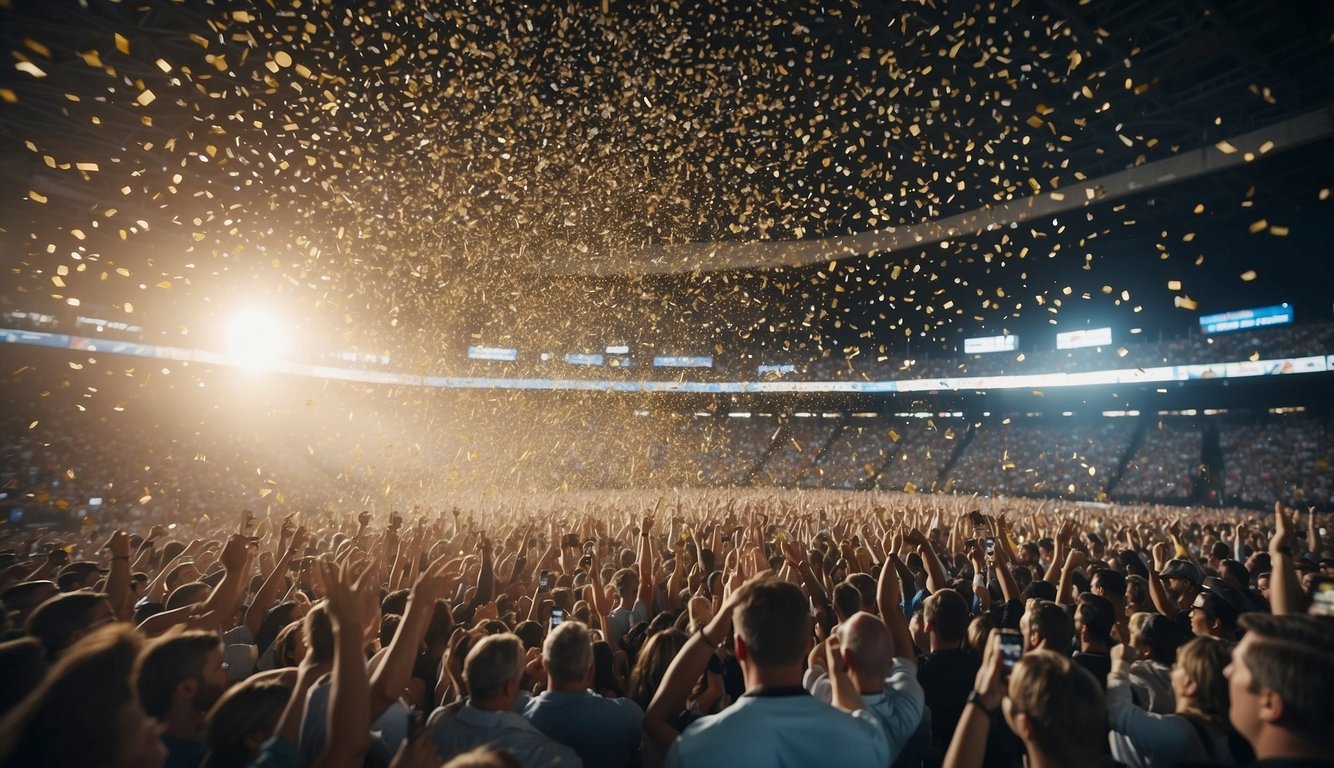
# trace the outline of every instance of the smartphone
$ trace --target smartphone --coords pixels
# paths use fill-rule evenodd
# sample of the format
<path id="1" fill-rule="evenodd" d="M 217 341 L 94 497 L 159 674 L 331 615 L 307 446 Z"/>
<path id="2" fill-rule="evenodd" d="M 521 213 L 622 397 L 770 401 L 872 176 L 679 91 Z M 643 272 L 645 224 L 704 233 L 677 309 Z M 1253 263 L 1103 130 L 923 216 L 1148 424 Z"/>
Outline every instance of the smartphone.
<path id="1" fill-rule="evenodd" d="M 1010 629 L 1002 629 L 999 633 L 999 649 L 1002 655 L 1002 663 L 1006 669 L 1012 669 L 1023 653 L 1023 641 L 1022 636 L 1018 631 Z"/>
<path id="2" fill-rule="evenodd" d="M 549 570 L 543 569 L 540 574 L 538 587 L 538 591 L 544 593 L 549 591 L 551 579 Z"/>
<path id="3" fill-rule="evenodd" d="M 564 621 L 564 610 L 560 608 L 553 608 L 551 613 L 549 630 L 553 630 Z"/>
<path id="4" fill-rule="evenodd" d="M 989 556 L 994 555 L 996 541 L 994 537 L 986 537 L 984 541 L 985 543 L 985 554 Z"/>
<path id="5" fill-rule="evenodd" d="M 1323 576 L 1319 576 L 1312 579 L 1312 602 L 1309 614 L 1319 616 L 1334 616 L 1334 578 Z"/>

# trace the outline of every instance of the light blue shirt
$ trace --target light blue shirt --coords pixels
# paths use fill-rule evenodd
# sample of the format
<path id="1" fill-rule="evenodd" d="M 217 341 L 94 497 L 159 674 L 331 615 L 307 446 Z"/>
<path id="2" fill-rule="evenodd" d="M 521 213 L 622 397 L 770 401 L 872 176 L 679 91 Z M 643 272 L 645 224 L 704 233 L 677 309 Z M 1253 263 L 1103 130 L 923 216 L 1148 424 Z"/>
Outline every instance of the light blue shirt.
<path id="1" fill-rule="evenodd" d="M 523 717 L 512 712 L 485 711 L 466 705 L 458 709 L 439 708 L 431 715 L 428 724 L 441 760 L 446 761 L 463 752 L 482 745 L 492 745 L 506 748 L 513 752 L 525 768 L 581 768 L 582 762 L 573 750 L 546 737 Z"/>
<path id="2" fill-rule="evenodd" d="M 688 727 L 669 750 L 666 765 L 670 768 L 804 768 L 836 765 L 840 768 L 884 768 L 890 764 L 890 752 L 885 732 L 876 715 L 864 709 L 847 714 L 803 692 L 795 695 L 746 695 L 719 714 L 702 718 Z"/>
<path id="3" fill-rule="evenodd" d="M 632 627 L 640 623 L 649 622 L 648 609 L 642 600 L 637 599 L 630 610 L 618 606 L 609 613 L 607 617 L 608 629 L 614 639 L 619 643 Z"/>
<path id="4" fill-rule="evenodd" d="M 326 677 L 309 690 L 300 736 L 300 746 L 304 765 L 312 765 L 322 754 L 327 744 L 328 712 L 332 677 Z M 368 765 L 387 765 L 410 733 L 411 710 L 399 700 L 390 705 L 371 726 L 372 737 L 367 758 Z"/>
<path id="5" fill-rule="evenodd" d="M 885 681 L 885 691 L 877 694 L 862 694 L 865 707 L 878 717 L 885 729 L 892 759 L 897 759 L 921 722 L 925 706 L 924 691 L 917 679 L 916 662 L 901 658 L 896 658 Z M 816 666 L 806 670 L 803 686 L 817 698 L 826 703 L 832 702 L 832 685 L 824 668 Z"/>
<path id="6" fill-rule="evenodd" d="M 573 693 L 547 691 L 531 700 L 522 715 L 547 737 L 568 746 L 578 754 L 586 768 L 623 768 L 637 761 L 641 742 L 643 712 L 635 702 L 626 698 L 607 699 L 588 691 Z"/>

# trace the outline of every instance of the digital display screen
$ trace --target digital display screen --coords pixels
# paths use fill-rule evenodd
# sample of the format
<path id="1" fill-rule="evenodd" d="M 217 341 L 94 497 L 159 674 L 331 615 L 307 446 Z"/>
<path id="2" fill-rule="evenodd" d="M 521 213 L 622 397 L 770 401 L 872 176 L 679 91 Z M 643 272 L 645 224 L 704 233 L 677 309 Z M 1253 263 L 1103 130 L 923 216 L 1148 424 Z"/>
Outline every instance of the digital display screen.
<path id="1" fill-rule="evenodd" d="M 1056 349 L 1069 349 L 1108 345 L 1112 343 L 1111 327 L 1103 327 L 1090 329 L 1058 333 L 1056 337 Z"/>
<path id="2" fill-rule="evenodd" d="M 470 359 L 513 362 L 517 360 L 518 352 L 517 348 L 502 348 L 474 345 L 470 345 L 467 350 L 467 355 Z"/>
<path id="3" fill-rule="evenodd" d="M 1290 324 L 1294 322 L 1294 315 L 1291 305 L 1284 303 L 1279 305 L 1201 316 L 1199 321 L 1202 332 L 1206 334 L 1219 333 L 1261 327 Z"/>
<path id="4" fill-rule="evenodd" d="M 970 338 L 964 338 L 964 353 L 969 354 L 981 354 L 999 352 L 1015 351 L 1018 347 L 1018 336 L 1011 335 Z"/>
<path id="5" fill-rule="evenodd" d="M 653 365 L 657 367 L 700 368 L 711 368 L 713 363 L 713 358 L 710 356 L 683 356 L 663 355 L 654 357 Z"/>

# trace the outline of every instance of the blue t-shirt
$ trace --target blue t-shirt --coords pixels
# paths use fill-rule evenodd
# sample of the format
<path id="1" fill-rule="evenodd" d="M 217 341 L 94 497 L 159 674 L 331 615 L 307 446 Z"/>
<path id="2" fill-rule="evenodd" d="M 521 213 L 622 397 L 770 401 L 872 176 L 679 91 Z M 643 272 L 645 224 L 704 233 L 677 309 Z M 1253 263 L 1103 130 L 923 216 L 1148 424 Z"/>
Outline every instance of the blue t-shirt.
<path id="1" fill-rule="evenodd" d="M 848 714 L 820 701 L 800 688 L 790 691 L 750 692 L 720 714 L 701 718 L 685 730 L 668 751 L 667 768 L 805 768 L 809 766 L 837 765 L 841 768 L 884 768 L 890 764 L 890 751 L 885 731 L 876 715 L 866 710 Z"/>
<path id="2" fill-rule="evenodd" d="M 573 749 L 582 760 L 585 768 L 622 768 L 632 763 L 640 748 L 644 713 L 634 701 L 625 698 L 607 699 L 588 691 L 573 693 L 546 691 L 529 702 L 523 714 L 535 727 L 549 738 Z"/>

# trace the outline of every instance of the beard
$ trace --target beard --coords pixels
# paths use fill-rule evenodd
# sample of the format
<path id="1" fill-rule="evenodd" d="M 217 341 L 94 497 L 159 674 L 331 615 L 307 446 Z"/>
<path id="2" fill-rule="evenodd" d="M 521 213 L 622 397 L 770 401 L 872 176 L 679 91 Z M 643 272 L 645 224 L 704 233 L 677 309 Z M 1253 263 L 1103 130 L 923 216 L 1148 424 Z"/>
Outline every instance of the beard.
<path id="1" fill-rule="evenodd" d="M 197 711 L 204 712 L 209 711 L 225 691 L 226 687 L 209 683 L 201 680 L 199 683 L 193 702 Z"/>

